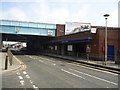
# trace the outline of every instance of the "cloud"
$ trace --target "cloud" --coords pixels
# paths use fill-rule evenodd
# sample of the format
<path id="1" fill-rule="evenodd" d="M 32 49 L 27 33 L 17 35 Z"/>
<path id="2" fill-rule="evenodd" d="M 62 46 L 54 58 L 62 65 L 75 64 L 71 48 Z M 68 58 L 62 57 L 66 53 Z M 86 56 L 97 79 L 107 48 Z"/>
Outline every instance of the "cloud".
<path id="1" fill-rule="evenodd" d="M 18 8 L 11 8 L 11 9 L 7 11 L 3 11 L 1 12 L 2 14 L 1 18 L 4 19 L 17 20 L 28 20 L 26 15 L 24 11 Z"/>
<path id="2" fill-rule="evenodd" d="M 72 18 L 71 16 L 72 21 L 79 22 L 88 22 L 84 20 L 87 20 L 89 12 L 91 8 L 91 5 L 89 4 L 85 4 L 83 5 L 82 6 L 82 7 L 78 9 L 79 10 L 75 13 L 72 13 Z"/>
<path id="3" fill-rule="evenodd" d="M 108 17 L 107 22 L 107 26 L 110 27 L 118 27 L 118 10 L 116 9 L 114 10 L 113 10 L 110 12 L 109 13 L 110 16 Z M 105 26 L 106 25 L 105 22 L 106 24 L 105 19 L 104 17 L 100 17 L 100 18 L 96 20 L 93 24 L 93 25 L 100 26 Z M 100 14 L 103 15 L 105 14 Z"/>
<path id="4" fill-rule="evenodd" d="M 113 11 L 110 13 L 110 15 L 108 21 L 109 22 L 108 25 L 110 26 L 114 26 L 118 27 L 118 10 L 117 9 Z"/>
<path id="5" fill-rule="evenodd" d="M 108 3 L 115 2 L 119 2 L 119 0 L 45 0 L 43 1 L 52 2 L 63 2 L 63 3 L 67 2 L 67 3 L 71 2 L 75 2 L 79 3 L 77 2 L 82 3 L 87 3 L 85 2 L 89 3 L 87 2 L 91 3 L 89 2 L 94 3 L 92 2 L 97 3 L 106 3 L 110 2 Z M 41 2 L 41 0 L 34 0 L 36 2 Z M 28 0 L 26 0 L 28 1 L 30 1 Z M 33 0 L 30 0 L 31 1 Z"/>
<path id="6" fill-rule="evenodd" d="M 44 0 L 42 0 L 40 1 L 42 2 L 34 3 L 31 5 L 27 7 L 27 8 L 31 9 L 26 11 L 26 15 L 29 19 L 29 20 L 41 22 L 52 23 L 63 23 L 68 17 L 68 9 L 64 7 L 65 8 L 57 7 L 51 10 L 51 5 L 50 7 L 49 3 Z"/>
<path id="7" fill-rule="evenodd" d="M 110 8 L 105 9 L 105 11 L 103 7 L 98 8 L 103 4 L 101 4 L 98 6 L 96 5 L 100 3 L 89 3 L 89 1 L 85 0 L 86 1 L 82 0 L 34 0 L 34 2 L 32 3 L 26 3 L 22 8 L 22 5 L 18 7 L 14 5 L 12 6 L 14 7 L 10 7 L 6 10 L 2 11 L 2 17 L 0 17 L 1 18 L 5 19 L 22 20 L 42 22 L 49 23 L 56 23 L 61 24 L 67 22 L 81 22 L 92 23 L 90 24 L 95 25 L 104 26 L 105 24 L 105 20 L 103 16 L 102 15 L 106 13 L 109 9 Z M 109 12 L 110 16 L 108 20 L 108 25 L 111 26 L 117 26 L 116 24 L 118 21 L 117 10 L 118 9 L 114 8 Z M 86 3 L 82 3 L 82 4 L 79 2 L 88 2 Z M 109 3 L 113 1 L 111 0 L 110 1 L 110 2 L 107 0 Z M 94 1 L 96 0 L 92 0 L 90 1 Z M 103 1 L 105 0 L 101 0 L 101 2 Z M 74 2 L 73 4 L 71 3 Z M 33 0 L 29 0 L 31 1 Z M 114 0 L 116 1 L 118 0 Z M 72 8 L 71 6 L 72 4 Z M 103 6 L 105 6 L 104 4 Z M 60 2 L 62 3 L 59 3 Z M 95 8 L 97 9 L 94 9 Z"/>
<path id="8" fill-rule="evenodd" d="M 59 10 L 52 11 L 50 16 L 48 17 L 51 18 L 54 23 L 65 23 L 65 22 L 69 17 L 69 11 L 68 10 L 63 8 L 59 8 Z"/>
<path id="9" fill-rule="evenodd" d="M 120 1 L 118 0 L 44 0 L 46 2 L 58 2 L 67 3 L 71 2 L 82 3 L 110 3 L 114 2 L 118 3 Z M 0 2 L 42 2 L 43 0 L 0 0 Z"/>
<path id="10" fill-rule="evenodd" d="M 35 3 L 31 6 L 29 7 L 30 9 L 30 11 L 25 12 L 29 14 L 26 15 L 30 18 L 31 18 L 31 20 L 43 22 L 54 23 L 64 23 L 70 21 L 76 21 L 74 22 L 84 21 L 84 18 L 86 18 L 89 10 L 91 6 L 89 5 L 91 4 L 85 4 L 78 7 L 80 9 L 75 9 L 71 10 L 70 5 L 69 5 L 65 3 L 63 4 L 65 5 L 60 5 L 60 6 L 53 8 L 53 6 L 51 10 L 51 5 L 47 2 L 44 0 L 39 3 Z M 54 4 L 58 5 L 55 3 L 54 3 Z M 75 7 L 76 6 L 72 7 L 75 8 Z M 35 16 L 33 17 L 30 16 Z M 32 10 L 32 14 L 31 12 Z"/>

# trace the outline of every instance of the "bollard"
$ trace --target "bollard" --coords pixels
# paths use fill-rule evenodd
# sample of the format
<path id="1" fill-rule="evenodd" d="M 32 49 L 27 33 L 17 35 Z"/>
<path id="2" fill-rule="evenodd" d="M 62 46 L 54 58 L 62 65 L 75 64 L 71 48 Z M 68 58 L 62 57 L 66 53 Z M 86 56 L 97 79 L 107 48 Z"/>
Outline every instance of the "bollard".
<path id="1" fill-rule="evenodd" d="M 8 64 L 8 56 L 6 56 L 5 65 L 5 70 L 7 70 Z"/>

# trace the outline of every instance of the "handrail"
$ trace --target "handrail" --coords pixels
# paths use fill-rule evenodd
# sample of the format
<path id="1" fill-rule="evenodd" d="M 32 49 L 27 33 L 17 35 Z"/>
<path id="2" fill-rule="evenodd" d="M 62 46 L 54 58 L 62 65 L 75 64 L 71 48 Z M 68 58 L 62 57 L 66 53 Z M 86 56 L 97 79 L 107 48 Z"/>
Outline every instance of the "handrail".
<path id="1" fill-rule="evenodd" d="M 9 59 L 10 64 L 12 67 L 13 55 L 10 49 L 8 49 L 7 52 Z"/>

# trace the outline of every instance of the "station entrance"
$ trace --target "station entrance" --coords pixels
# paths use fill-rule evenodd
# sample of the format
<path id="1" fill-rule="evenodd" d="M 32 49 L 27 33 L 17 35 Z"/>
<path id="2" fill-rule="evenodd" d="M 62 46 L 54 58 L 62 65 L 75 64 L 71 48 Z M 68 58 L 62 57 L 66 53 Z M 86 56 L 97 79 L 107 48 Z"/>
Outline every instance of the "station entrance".
<path id="1" fill-rule="evenodd" d="M 73 46 L 74 50 L 73 48 L 74 52 L 74 55 L 78 57 L 85 58 L 86 56 L 86 47 L 87 43 L 86 42 L 82 42 L 80 43 L 75 43 Z"/>
<path id="2" fill-rule="evenodd" d="M 76 43 L 78 44 L 74 44 L 74 51 L 77 53 L 86 53 L 86 43 Z"/>

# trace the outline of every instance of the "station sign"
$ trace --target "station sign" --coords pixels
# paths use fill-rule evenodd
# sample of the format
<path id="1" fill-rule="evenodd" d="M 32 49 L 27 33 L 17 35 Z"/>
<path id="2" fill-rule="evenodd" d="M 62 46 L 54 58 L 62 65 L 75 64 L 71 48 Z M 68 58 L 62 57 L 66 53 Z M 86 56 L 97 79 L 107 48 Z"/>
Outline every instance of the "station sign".
<path id="1" fill-rule="evenodd" d="M 66 22 L 65 27 L 65 35 L 70 34 L 81 32 L 90 31 L 91 29 L 91 24 L 90 23 L 86 23 L 74 22 Z"/>
<path id="2" fill-rule="evenodd" d="M 48 35 L 52 35 L 53 33 L 53 31 L 49 30 L 48 31 Z"/>
<path id="3" fill-rule="evenodd" d="M 97 29 L 95 28 L 91 28 L 91 33 L 96 33 Z"/>

